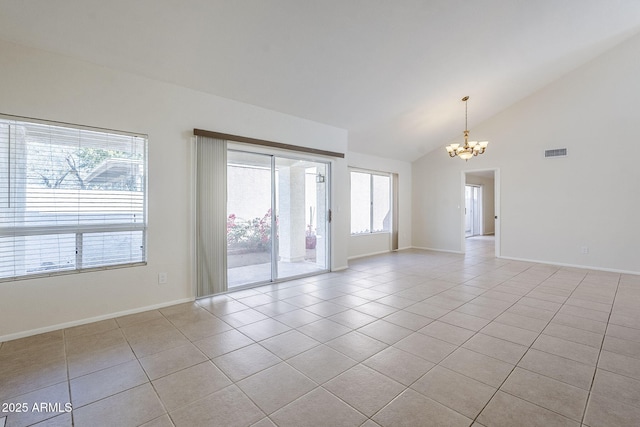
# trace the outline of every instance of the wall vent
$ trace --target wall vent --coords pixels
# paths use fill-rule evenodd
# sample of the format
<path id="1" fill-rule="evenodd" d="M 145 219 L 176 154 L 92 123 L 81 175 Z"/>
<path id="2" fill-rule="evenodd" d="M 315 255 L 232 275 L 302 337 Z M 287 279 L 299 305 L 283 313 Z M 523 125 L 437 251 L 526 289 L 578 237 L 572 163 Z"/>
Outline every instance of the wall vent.
<path id="1" fill-rule="evenodd" d="M 567 148 L 561 148 L 559 149 L 551 149 L 545 150 L 544 155 L 545 158 L 558 157 L 566 157 L 567 155 Z"/>

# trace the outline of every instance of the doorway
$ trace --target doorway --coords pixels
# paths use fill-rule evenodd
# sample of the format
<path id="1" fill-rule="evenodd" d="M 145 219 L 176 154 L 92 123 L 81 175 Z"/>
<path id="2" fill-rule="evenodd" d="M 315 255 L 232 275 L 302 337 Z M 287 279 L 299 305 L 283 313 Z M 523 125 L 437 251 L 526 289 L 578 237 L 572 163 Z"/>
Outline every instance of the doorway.
<path id="1" fill-rule="evenodd" d="M 465 252 L 474 246 L 470 239 L 490 240 L 495 242 L 495 256 L 500 257 L 500 169 L 495 169 L 462 171 L 462 179 L 461 198 L 465 208 L 461 213 L 461 231 L 462 251 Z"/>
<path id="2" fill-rule="evenodd" d="M 229 289 L 250 286 L 328 271 L 329 254 L 328 193 L 329 163 L 297 159 L 288 157 L 229 150 L 227 154 L 227 283 Z"/>

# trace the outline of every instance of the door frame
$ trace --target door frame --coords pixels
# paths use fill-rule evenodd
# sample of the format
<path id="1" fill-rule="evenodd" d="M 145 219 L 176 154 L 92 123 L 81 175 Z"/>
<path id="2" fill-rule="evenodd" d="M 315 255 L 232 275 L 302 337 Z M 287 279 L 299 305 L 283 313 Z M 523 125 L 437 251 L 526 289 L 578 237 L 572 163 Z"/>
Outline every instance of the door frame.
<path id="1" fill-rule="evenodd" d="M 461 171 L 460 198 L 461 202 L 461 206 L 465 207 L 465 196 L 466 178 L 467 174 L 472 174 L 480 172 L 493 172 L 494 178 L 494 195 L 495 247 L 495 254 L 496 258 L 500 258 L 501 250 L 501 220 L 500 209 L 501 205 L 500 180 L 500 168 L 487 168 L 485 169 L 473 169 Z M 465 215 L 464 208 L 460 210 L 460 226 L 461 252 L 466 254 Z"/>

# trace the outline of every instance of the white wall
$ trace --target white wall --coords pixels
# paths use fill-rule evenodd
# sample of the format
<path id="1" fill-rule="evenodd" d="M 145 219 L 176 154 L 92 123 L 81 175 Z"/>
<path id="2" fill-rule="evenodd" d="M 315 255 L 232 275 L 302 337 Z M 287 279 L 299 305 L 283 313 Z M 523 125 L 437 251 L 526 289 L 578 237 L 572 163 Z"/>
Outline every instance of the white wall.
<path id="1" fill-rule="evenodd" d="M 636 36 L 480 125 L 471 124 L 470 128 L 473 139 L 488 139 L 490 143 L 486 153 L 467 162 L 447 156 L 443 146 L 413 163 L 413 176 L 414 186 L 413 222 L 414 246 L 461 251 L 461 170 L 500 168 L 500 194 L 501 254 L 505 257 L 640 273 L 640 228 L 637 224 L 640 201 L 636 187 L 640 179 L 637 154 L 623 148 L 637 141 L 640 62 L 637 55 L 640 50 L 640 36 Z M 568 148 L 569 156 L 565 158 L 543 159 L 543 149 Z M 589 254 L 580 253 L 583 246 L 589 247 Z"/>
<path id="2" fill-rule="evenodd" d="M 367 170 L 398 174 L 398 202 L 399 206 L 398 231 L 398 243 L 399 249 L 405 249 L 411 247 L 412 243 L 412 184 L 411 163 L 403 161 L 378 157 L 350 151 L 347 156 L 348 166 Z M 349 240 L 349 249 L 348 253 L 349 259 L 377 253 L 385 252 L 390 250 L 390 240 L 388 234 L 374 234 L 366 235 L 351 236 Z M 350 182 L 348 176 L 346 183 Z"/>
<path id="3" fill-rule="evenodd" d="M 349 239 L 349 259 L 354 259 L 377 254 L 385 253 L 391 251 L 391 233 L 374 233 L 372 234 L 351 235 Z"/>
<path id="4" fill-rule="evenodd" d="M 63 56 L 0 41 L 0 113 L 10 114 L 149 134 L 149 195 L 148 266 L 0 283 L 0 341 L 63 325 L 193 298 L 194 294 L 191 288 L 190 223 L 190 150 L 193 127 L 339 152 L 347 152 L 347 131 L 340 129 L 199 92 L 82 62 Z M 342 268 L 347 265 L 348 223 L 348 189 L 334 182 L 333 268 Z M 333 161 L 334 178 L 342 183 L 347 175 L 346 160 Z M 157 285 L 157 272 L 168 272 L 168 285 Z"/>

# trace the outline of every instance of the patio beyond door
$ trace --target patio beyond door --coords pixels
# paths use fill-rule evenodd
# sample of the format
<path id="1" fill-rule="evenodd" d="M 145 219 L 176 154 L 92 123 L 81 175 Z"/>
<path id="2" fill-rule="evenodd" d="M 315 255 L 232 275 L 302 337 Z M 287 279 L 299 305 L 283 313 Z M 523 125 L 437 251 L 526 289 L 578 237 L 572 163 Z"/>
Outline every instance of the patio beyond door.
<path id="1" fill-rule="evenodd" d="M 329 167 L 327 163 L 231 150 L 227 152 L 227 273 L 228 289 L 276 281 L 281 279 L 323 272 L 328 269 L 328 177 Z"/>

